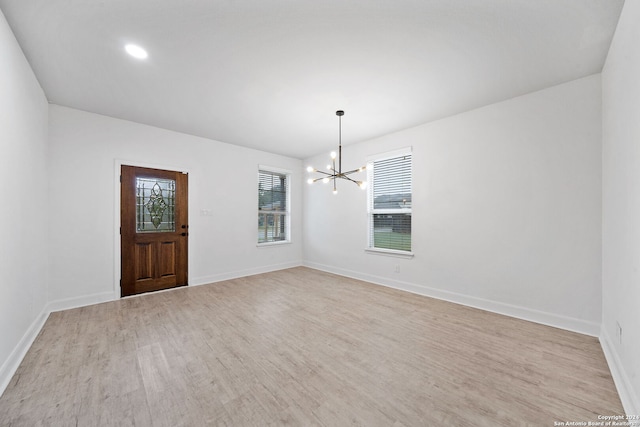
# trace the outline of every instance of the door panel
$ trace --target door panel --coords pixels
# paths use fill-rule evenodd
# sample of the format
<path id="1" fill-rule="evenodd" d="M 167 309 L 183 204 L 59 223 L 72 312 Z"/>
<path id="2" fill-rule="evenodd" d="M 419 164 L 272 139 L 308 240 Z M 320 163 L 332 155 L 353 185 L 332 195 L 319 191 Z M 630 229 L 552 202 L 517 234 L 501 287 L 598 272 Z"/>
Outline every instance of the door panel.
<path id="1" fill-rule="evenodd" d="M 136 269 L 135 280 L 151 279 L 153 275 L 152 272 L 152 255 L 151 244 L 147 243 L 142 244 L 135 244 L 135 257 L 134 255 Z"/>
<path id="2" fill-rule="evenodd" d="M 121 286 L 122 296 L 187 285 L 187 263 L 188 229 L 187 195 L 188 175 L 180 172 L 127 166 L 121 166 L 121 251 L 122 257 Z"/>
<path id="3" fill-rule="evenodd" d="M 159 268 L 162 270 L 158 273 L 163 277 L 168 276 L 176 276 L 175 264 L 176 266 L 176 246 L 175 242 L 164 242 L 160 244 L 160 259 Z"/>

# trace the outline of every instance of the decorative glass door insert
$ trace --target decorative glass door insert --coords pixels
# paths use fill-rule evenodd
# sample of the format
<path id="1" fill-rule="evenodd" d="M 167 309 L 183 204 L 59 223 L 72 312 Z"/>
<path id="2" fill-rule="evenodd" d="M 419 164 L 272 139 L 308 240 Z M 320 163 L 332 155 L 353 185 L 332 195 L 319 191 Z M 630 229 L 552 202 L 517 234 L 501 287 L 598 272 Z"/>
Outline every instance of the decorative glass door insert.
<path id="1" fill-rule="evenodd" d="M 175 180 L 138 177 L 136 179 L 136 233 L 162 232 L 175 232 L 175 193 L 176 185 Z"/>

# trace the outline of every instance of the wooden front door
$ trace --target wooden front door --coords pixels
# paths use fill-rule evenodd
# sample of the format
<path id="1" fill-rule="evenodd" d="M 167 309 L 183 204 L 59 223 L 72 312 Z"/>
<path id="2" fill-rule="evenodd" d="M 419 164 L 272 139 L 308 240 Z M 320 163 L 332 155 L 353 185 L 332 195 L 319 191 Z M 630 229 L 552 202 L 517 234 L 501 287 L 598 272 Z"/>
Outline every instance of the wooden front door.
<path id="1" fill-rule="evenodd" d="M 128 166 L 121 167 L 121 295 L 124 296 L 187 285 L 187 258 L 188 236 L 187 193 L 188 177 L 186 173 L 171 171 Z"/>

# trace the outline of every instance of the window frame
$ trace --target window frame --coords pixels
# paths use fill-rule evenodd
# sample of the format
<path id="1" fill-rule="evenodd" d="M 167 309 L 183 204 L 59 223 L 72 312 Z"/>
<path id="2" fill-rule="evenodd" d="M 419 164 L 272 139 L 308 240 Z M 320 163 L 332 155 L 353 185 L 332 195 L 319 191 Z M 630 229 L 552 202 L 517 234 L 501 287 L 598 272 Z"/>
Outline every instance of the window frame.
<path id="1" fill-rule="evenodd" d="M 269 240 L 261 242 L 258 237 L 256 244 L 257 247 L 264 247 L 273 246 L 291 243 L 291 185 L 292 173 L 290 170 L 264 165 L 258 165 L 257 181 L 258 185 L 257 203 L 258 223 L 259 225 L 259 217 L 261 214 L 265 215 L 272 214 L 284 216 L 284 230 L 285 238 L 282 240 Z M 285 176 L 285 189 L 286 205 L 284 210 L 274 211 L 262 211 L 260 208 L 260 191 L 261 175 L 266 174 Z"/>
<path id="2" fill-rule="evenodd" d="M 411 183 L 410 192 L 413 200 L 413 161 L 412 146 L 379 154 L 367 157 L 367 179 L 368 183 L 367 194 L 367 245 L 365 249 L 368 253 L 406 258 L 411 258 L 414 256 L 413 249 L 413 239 L 411 239 L 411 249 L 407 251 L 403 250 L 375 247 L 374 236 L 374 215 L 379 214 L 410 214 L 413 223 L 413 207 L 392 209 L 393 208 L 375 209 L 373 201 L 375 184 L 375 168 L 374 164 L 378 162 L 393 159 L 405 156 L 411 156 Z M 413 231 L 411 226 L 411 237 L 413 237 Z"/>

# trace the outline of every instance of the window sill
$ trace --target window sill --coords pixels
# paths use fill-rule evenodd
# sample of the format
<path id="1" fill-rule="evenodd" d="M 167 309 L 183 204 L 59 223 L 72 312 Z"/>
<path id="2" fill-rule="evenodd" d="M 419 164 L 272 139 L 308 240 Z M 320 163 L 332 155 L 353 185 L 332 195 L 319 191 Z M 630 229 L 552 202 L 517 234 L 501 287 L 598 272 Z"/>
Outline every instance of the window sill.
<path id="1" fill-rule="evenodd" d="M 414 253 L 412 252 L 401 251 L 388 249 L 376 248 L 365 248 L 365 252 L 372 254 L 379 255 L 396 257 L 401 258 L 409 258 L 409 259 L 414 257 Z"/>
<path id="2" fill-rule="evenodd" d="M 291 241 L 289 240 L 286 240 L 282 241 L 277 241 L 271 242 L 257 243 L 256 245 L 258 248 L 263 247 L 277 246 L 282 245 L 291 244 Z"/>

